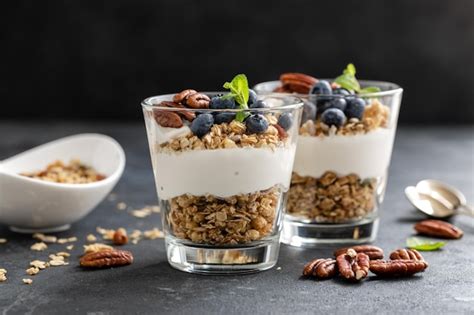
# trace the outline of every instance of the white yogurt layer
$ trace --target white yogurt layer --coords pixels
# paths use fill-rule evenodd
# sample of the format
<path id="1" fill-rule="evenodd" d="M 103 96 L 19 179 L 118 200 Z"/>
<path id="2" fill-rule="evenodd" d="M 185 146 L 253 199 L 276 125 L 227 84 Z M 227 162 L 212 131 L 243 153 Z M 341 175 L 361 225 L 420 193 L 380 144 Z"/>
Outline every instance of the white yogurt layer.
<path id="1" fill-rule="evenodd" d="M 303 176 L 319 177 L 327 171 L 333 171 L 340 175 L 347 175 L 351 173 L 356 173 L 361 179 L 382 176 L 388 171 L 395 133 L 394 129 L 379 128 L 366 134 L 356 135 L 336 135 L 323 137 L 305 136 L 299 136 L 295 161 L 294 170 L 298 175 Z"/>
<path id="2" fill-rule="evenodd" d="M 269 148 L 241 148 L 206 150 L 196 150 L 174 153 L 153 152 L 153 160 L 157 189 L 159 198 L 164 200 L 185 194 L 190 194 L 198 196 L 209 194 L 219 197 L 228 197 L 241 194 L 252 193 L 270 188 L 276 185 L 281 185 L 285 190 L 289 188 L 295 153 L 294 145 L 273 150 Z"/>

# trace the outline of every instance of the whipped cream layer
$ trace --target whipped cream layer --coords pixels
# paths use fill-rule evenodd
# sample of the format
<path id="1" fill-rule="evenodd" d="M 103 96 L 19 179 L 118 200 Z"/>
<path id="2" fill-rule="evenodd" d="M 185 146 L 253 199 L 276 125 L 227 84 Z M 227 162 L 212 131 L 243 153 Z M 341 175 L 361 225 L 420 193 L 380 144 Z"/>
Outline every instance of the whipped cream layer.
<path id="1" fill-rule="evenodd" d="M 281 185 L 286 191 L 289 187 L 295 154 L 295 144 L 275 149 L 265 148 L 241 148 L 206 150 L 195 150 L 176 153 L 152 152 L 156 185 L 159 198 L 165 200 L 185 194 L 200 196 L 208 194 L 223 198 L 241 194 L 252 193 L 270 188 L 276 185 Z"/>
<path id="2" fill-rule="evenodd" d="M 319 177 L 327 171 L 332 171 L 340 175 L 347 175 L 351 173 L 357 174 L 362 179 L 382 176 L 386 174 L 390 161 L 395 133 L 394 129 L 379 128 L 366 134 L 354 135 L 335 135 L 322 137 L 306 136 L 299 136 L 295 161 L 294 170 L 298 175 L 303 176 Z"/>

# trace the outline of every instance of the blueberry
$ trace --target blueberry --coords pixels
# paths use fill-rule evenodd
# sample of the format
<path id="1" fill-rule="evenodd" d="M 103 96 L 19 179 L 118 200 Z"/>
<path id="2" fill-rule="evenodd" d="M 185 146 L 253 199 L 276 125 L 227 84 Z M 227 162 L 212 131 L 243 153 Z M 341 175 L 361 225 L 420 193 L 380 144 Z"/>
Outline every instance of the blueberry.
<path id="1" fill-rule="evenodd" d="M 314 120 L 316 119 L 317 111 L 316 105 L 312 102 L 308 101 L 304 101 L 304 105 L 303 109 L 302 120 L 301 122 L 303 123 L 309 120 Z"/>
<path id="2" fill-rule="evenodd" d="M 310 92 L 310 94 L 322 95 L 332 95 L 332 90 L 331 86 L 329 82 L 325 80 L 320 80 L 313 86 Z"/>
<path id="3" fill-rule="evenodd" d="M 257 102 L 258 99 L 257 96 L 256 92 L 254 90 L 250 89 L 249 92 L 249 96 L 248 105 L 250 106 L 256 102 Z"/>
<path id="4" fill-rule="evenodd" d="M 343 125 L 346 121 L 346 117 L 344 113 L 344 112 L 339 109 L 335 108 L 331 108 L 324 111 L 324 112 L 321 117 L 322 122 L 329 126 L 333 125 L 337 127 L 339 127 Z"/>
<path id="5" fill-rule="evenodd" d="M 235 119 L 236 114 L 231 112 L 219 112 L 221 113 L 217 113 L 214 117 L 214 120 L 215 124 L 228 123 Z"/>
<path id="6" fill-rule="evenodd" d="M 344 111 L 346 115 L 349 119 L 352 118 L 362 119 L 362 118 L 365 108 L 366 103 L 363 99 L 356 97 L 352 98 L 348 98 L 347 101 L 347 105 Z"/>
<path id="7" fill-rule="evenodd" d="M 291 113 L 284 113 L 279 117 L 278 121 L 278 125 L 280 125 L 284 130 L 288 130 L 292 125 L 293 121 L 293 118 Z"/>
<path id="8" fill-rule="evenodd" d="M 336 97 L 338 98 L 334 98 L 330 101 L 328 103 L 329 108 L 336 108 L 342 110 L 340 111 L 344 111 L 346 107 L 347 104 L 346 99 L 345 99 L 341 97 Z"/>
<path id="9" fill-rule="evenodd" d="M 333 94 L 339 95 L 343 95 L 347 96 L 352 94 L 346 89 L 342 88 L 337 88 L 333 90 Z"/>
<path id="10" fill-rule="evenodd" d="M 265 102 L 261 100 L 257 100 L 257 101 L 251 104 L 249 104 L 249 108 L 267 108 L 268 106 Z"/>
<path id="11" fill-rule="evenodd" d="M 250 116 L 245 120 L 247 131 L 252 134 L 255 133 L 262 133 L 266 131 L 268 127 L 268 122 L 265 118 L 265 117 L 259 114 L 255 114 Z"/>
<path id="12" fill-rule="evenodd" d="M 234 98 L 220 97 L 213 97 L 210 102 L 209 104 L 209 108 L 214 109 L 234 109 L 236 106 Z"/>
<path id="13" fill-rule="evenodd" d="M 192 122 L 190 128 L 191 130 L 196 136 L 201 137 L 208 133 L 214 123 L 214 119 L 212 115 L 207 113 L 205 113 L 196 117 Z"/>

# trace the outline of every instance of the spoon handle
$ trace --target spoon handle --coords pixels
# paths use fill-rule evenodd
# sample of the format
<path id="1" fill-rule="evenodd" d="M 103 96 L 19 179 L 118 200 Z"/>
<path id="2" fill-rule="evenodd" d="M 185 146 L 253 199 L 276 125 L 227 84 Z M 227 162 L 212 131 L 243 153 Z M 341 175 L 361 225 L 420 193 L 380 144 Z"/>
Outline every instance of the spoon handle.
<path id="1" fill-rule="evenodd" d="M 468 215 L 474 217 L 474 208 L 472 206 L 465 204 L 463 204 L 458 207 L 458 210 L 461 215 L 462 214 Z"/>

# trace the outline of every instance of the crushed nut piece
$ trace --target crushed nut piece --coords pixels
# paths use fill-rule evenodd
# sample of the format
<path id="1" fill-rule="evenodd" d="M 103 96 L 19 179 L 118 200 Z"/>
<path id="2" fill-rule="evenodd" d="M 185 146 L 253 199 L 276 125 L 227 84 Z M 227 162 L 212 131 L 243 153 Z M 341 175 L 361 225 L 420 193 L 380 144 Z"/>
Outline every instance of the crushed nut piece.
<path id="1" fill-rule="evenodd" d="M 26 279 L 22 279 L 22 281 L 24 284 L 28 284 L 29 285 L 33 283 L 33 280 L 28 278 L 24 278 Z"/>
<path id="2" fill-rule="evenodd" d="M 36 267 L 32 267 L 27 269 L 26 268 L 26 273 L 29 275 L 37 275 L 35 274 L 39 273 L 40 269 Z"/>
<path id="3" fill-rule="evenodd" d="M 93 244 L 87 245 L 83 245 L 85 254 L 93 252 L 96 252 L 106 250 L 113 250 L 113 247 L 105 244 L 99 243 L 95 243 Z"/>
<path id="4" fill-rule="evenodd" d="M 113 243 L 116 245 L 123 245 L 128 243 L 128 239 L 127 232 L 124 228 L 118 228 L 114 233 L 113 239 Z"/>
<path id="5" fill-rule="evenodd" d="M 49 247 L 45 244 L 47 243 L 41 242 L 39 242 L 34 244 L 29 248 L 32 250 L 38 251 L 42 251 L 48 248 Z"/>

